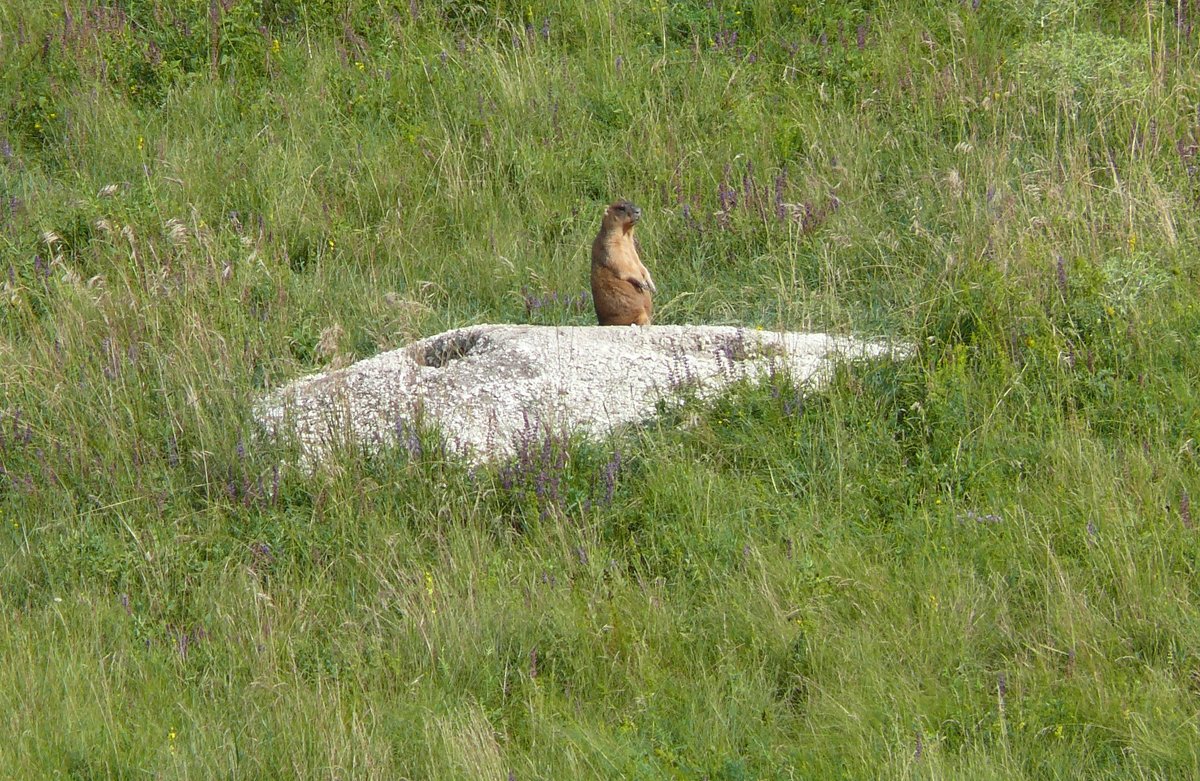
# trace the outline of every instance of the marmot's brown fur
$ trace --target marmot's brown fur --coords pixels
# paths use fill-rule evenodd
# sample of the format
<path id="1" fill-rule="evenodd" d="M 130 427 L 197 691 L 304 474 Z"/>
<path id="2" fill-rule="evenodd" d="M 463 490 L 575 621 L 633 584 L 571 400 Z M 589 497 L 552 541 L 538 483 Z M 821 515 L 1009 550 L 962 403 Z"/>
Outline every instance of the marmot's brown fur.
<path id="1" fill-rule="evenodd" d="M 652 311 L 651 294 L 657 290 L 649 272 L 640 260 L 638 249 L 633 237 L 633 229 L 641 214 L 640 208 L 625 200 L 614 203 L 606 209 L 600 230 L 593 243 L 591 253 L 591 288 L 595 310 L 600 325 L 650 325 Z"/>

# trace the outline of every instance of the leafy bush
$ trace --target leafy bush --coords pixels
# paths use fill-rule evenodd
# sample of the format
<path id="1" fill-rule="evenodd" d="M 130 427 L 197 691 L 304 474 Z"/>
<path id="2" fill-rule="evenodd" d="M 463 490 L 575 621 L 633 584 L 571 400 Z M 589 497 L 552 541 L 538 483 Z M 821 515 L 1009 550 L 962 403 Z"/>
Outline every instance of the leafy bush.
<path id="1" fill-rule="evenodd" d="M 1009 25 L 1024 32 L 1048 35 L 1075 28 L 1079 22 L 1087 19 L 1097 4 L 1096 0 L 987 0 L 983 5 L 987 13 L 992 13 Z"/>
<path id="2" fill-rule="evenodd" d="M 1142 53 L 1134 44 L 1124 39 L 1096 32 L 1062 31 L 1052 39 L 1026 44 L 1017 50 L 1010 64 L 1010 73 L 1019 83 L 1023 93 L 1043 100 L 1056 101 L 1075 109 L 1085 104 L 1092 106 L 1109 105 L 1133 98 L 1143 93 L 1150 80 L 1142 64 Z"/>

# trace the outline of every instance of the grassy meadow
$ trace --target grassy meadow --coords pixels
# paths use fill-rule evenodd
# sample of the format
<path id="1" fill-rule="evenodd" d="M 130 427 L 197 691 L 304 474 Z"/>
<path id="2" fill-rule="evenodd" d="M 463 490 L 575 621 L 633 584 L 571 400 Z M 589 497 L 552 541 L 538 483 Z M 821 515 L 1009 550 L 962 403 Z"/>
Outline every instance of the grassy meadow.
<path id="1" fill-rule="evenodd" d="M 335 2 L 215 0 L 13 1 L 0 13 L 0 778 L 143 779 L 1180 779 L 1200 776 L 1200 515 L 1189 504 L 1200 488 L 1200 3 L 1195 0 L 590 0 Z M 912 360 L 845 366 L 825 391 L 802 396 L 784 377 L 601 442 L 548 441 L 544 452 L 475 471 L 444 457 L 432 431 L 416 446 L 370 456 L 347 448 L 313 476 L 288 466 L 289 446 L 257 436 L 254 401 L 287 380 L 471 323 L 591 324 L 586 258 L 605 203 L 620 196 L 644 207 L 640 241 L 659 288 L 656 321 L 892 336 L 917 346 Z"/>

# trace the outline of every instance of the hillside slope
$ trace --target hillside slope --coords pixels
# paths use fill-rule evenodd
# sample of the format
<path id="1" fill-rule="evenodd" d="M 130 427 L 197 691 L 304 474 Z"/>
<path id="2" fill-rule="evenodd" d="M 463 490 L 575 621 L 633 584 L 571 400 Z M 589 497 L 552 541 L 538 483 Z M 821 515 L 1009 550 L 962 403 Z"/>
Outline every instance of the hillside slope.
<path id="1" fill-rule="evenodd" d="M 0 764 L 11 777 L 137 778 L 1182 778 L 1200 776 L 1200 581 L 1197 574 L 1200 290 L 1200 6 L 1196 2 L 835 0 L 818 3 L 647 1 L 349 3 L 18 0 L 0 6 L 0 621 Z M 710 405 L 693 404 L 603 446 L 545 437 L 504 466 L 469 470 L 425 431 L 404 431 L 405 448 L 372 457 L 346 447 L 319 476 L 277 467 L 288 456 L 254 437 L 253 400 L 287 380 L 476 322 L 588 325 L 587 250 L 606 202 L 622 196 L 642 206 L 642 253 L 658 284 L 658 321 L 892 336 L 918 346 L 914 359 L 845 368 L 822 393 L 803 398 L 785 377 Z"/>

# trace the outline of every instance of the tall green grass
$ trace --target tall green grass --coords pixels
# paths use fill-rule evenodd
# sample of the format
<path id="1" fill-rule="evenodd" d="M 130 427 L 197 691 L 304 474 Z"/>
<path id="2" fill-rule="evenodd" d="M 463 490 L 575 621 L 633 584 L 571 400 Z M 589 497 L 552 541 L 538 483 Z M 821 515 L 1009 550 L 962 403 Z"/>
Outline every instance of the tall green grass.
<path id="1" fill-rule="evenodd" d="M 1183 778 L 1199 773 L 1200 614 L 1196 560 L 1200 197 L 1200 8 L 1193 2 L 692 2 L 317 4 L 284 2 L 47 4 L 23 0 L 0 7 L 0 673 L 1 775 L 19 778 Z M 803 396 L 783 377 L 707 406 L 694 404 L 607 443 L 557 442 L 506 465 L 474 470 L 442 458 L 435 435 L 386 454 L 339 453 L 315 476 L 288 467 L 288 452 L 255 436 L 252 402 L 283 381 L 473 322 L 590 323 L 587 308 L 557 303 L 585 289 L 587 249 L 605 202 L 622 196 L 644 207 L 643 252 L 659 284 L 658 321 L 893 335 L 918 347 L 911 360 L 844 367 L 822 393 Z"/>

